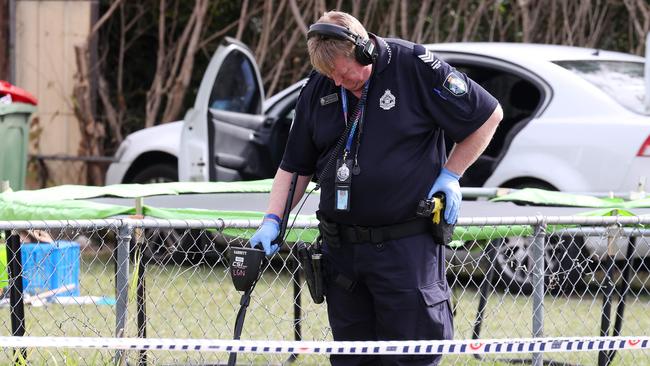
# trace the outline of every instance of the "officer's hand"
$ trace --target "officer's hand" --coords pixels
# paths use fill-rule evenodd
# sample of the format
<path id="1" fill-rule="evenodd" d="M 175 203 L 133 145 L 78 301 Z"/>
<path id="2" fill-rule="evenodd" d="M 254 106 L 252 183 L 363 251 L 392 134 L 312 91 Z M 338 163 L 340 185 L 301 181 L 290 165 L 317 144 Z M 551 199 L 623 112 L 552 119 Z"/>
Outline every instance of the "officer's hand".
<path id="1" fill-rule="evenodd" d="M 272 220 L 264 220 L 262 224 L 251 238 L 250 241 L 251 246 L 254 247 L 261 243 L 262 246 L 267 256 L 271 256 L 278 252 L 279 248 L 278 244 L 270 244 L 278 235 L 280 230 L 279 224 Z"/>
<path id="2" fill-rule="evenodd" d="M 455 224 L 457 220 L 462 198 L 459 182 L 460 176 L 443 167 L 440 173 L 433 185 L 428 195 L 428 199 L 431 199 L 436 192 L 444 192 L 446 199 L 444 217 L 446 222 L 450 224 Z"/>

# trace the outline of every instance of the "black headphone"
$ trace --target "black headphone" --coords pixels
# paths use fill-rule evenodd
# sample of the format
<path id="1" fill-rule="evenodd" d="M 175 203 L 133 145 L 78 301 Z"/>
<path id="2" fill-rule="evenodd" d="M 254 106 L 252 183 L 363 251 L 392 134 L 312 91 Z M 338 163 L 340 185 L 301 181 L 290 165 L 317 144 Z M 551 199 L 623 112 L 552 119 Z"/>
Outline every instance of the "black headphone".
<path id="1" fill-rule="evenodd" d="M 368 65 L 373 63 L 377 57 L 374 44 L 370 40 L 352 32 L 347 28 L 339 25 L 328 23 L 315 23 L 310 26 L 307 34 L 307 38 L 318 36 L 350 41 L 355 45 L 355 60 L 362 65 Z"/>

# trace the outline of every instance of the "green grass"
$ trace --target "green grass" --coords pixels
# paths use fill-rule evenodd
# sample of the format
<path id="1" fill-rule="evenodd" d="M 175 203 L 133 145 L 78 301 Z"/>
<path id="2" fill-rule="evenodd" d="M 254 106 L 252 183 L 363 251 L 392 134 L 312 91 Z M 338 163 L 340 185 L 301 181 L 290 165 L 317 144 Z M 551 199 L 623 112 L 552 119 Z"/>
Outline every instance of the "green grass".
<path id="1" fill-rule="evenodd" d="M 201 338 L 231 339 L 240 296 L 233 288 L 227 270 L 221 266 L 211 267 L 206 265 L 191 267 L 170 265 L 166 266 L 148 266 L 146 272 L 148 326 L 147 333 L 148 337 Z M 256 287 L 246 318 L 242 339 L 293 339 L 293 289 L 291 279 L 285 269 L 278 275 L 270 268 Z M 115 307 L 90 305 L 64 306 L 51 304 L 43 307 L 26 307 L 27 335 L 74 336 L 96 336 L 111 337 L 115 335 Z M 601 300 L 590 295 L 582 297 L 556 297 L 548 295 L 545 300 L 545 336 L 581 336 L 598 334 Z M 491 294 L 481 334 L 482 338 L 530 337 L 531 332 L 532 298 L 497 291 Z M 28 359 L 31 365 L 110 365 L 115 351 L 33 349 L 28 351 Z M 114 263 L 106 259 L 84 257 L 81 263 L 81 295 L 115 296 Z M 455 291 L 456 314 L 455 319 L 456 339 L 470 338 L 478 301 L 478 294 L 475 288 Z M 302 298 L 303 310 L 302 331 L 305 340 L 331 340 L 324 305 L 314 305 L 307 294 Z M 650 328 L 650 298 L 646 295 L 634 295 L 627 303 L 623 335 L 647 335 Z M 212 364 L 227 361 L 228 355 L 219 353 L 173 352 L 148 352 L 149 364 Z M 592 365 L 596 363 L 597 353 L 546 354 L 544 358 L 575 364 Z M 447 356 L 442 365 L 507 365 L 492 355 L 482 362 L 469 357 Z M 648 352 L 619 352 L 613 365 L 632 365 L 647 364 Z M 241 364 L 280 364 L 287 356 L 241 355 L 237 358 Z M 0 310 L 0 335 L 10 335 L 9 308 L 3 306 Z M 125 336 L 137 336 L 135 306 L 131 302 Z M 327 364 L 327 359 L 323 356 L 300 356 L 296 365 Z M 10 349 L 0 353 L 0 364 L 10 364 L 12 358 Z M 127 357 L 131 364 L 137 363 L 137 352 L 128 352 Z M 512 357 L 529 357 L 529 355 L 515 355 Z"/>

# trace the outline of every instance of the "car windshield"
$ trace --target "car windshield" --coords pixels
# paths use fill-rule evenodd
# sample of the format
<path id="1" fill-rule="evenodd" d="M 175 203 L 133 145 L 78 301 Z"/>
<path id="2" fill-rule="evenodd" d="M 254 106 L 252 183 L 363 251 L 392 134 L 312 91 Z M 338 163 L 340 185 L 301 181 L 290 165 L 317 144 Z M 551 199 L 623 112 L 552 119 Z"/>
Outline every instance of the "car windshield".
<path id="1" fill-rule="evenodd" d="M 640 62 L 607 61 L 581 60 L 579 61 L 556 61 L 555 63 L 577 74 L 602 90 L 619 103 L 626 108 L 636 113 L 650 115 L 650 111 L 646 111 L 644 104 L 645 91 L 644 78 L 644 64 Z"/>

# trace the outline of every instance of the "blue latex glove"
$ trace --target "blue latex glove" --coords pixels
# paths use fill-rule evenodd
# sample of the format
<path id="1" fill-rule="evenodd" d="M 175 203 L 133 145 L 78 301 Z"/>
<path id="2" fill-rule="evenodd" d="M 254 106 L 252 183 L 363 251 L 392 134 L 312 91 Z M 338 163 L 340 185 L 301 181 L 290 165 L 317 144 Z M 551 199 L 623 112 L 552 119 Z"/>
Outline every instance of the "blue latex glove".
<path id="1" fill-rule="evenodd" d="M 279 235 L 280 227 L 278 223 L 272 220 L 264 220 L 262 224 L 251 238 L 250 241 L 252 247 L 254 247 L 261 243 L 262 246 L 267 256 L 271 256 L 278 252 L 279 248 L 278 244 L 272 244 L 270 243 Z"/>
<path id="2" fill-rule="evenodd" d="M 444 217 L 446 222 L 450 224 L 455 224 L 459 213 L 462 196 L 459 183 L 460 176 L 452 172 L 445 168 L 443 168 L 435 181 L 428 195 L 428 199 L 431 199 L 436 192 L 444 192 L 446 199 Z"/>

